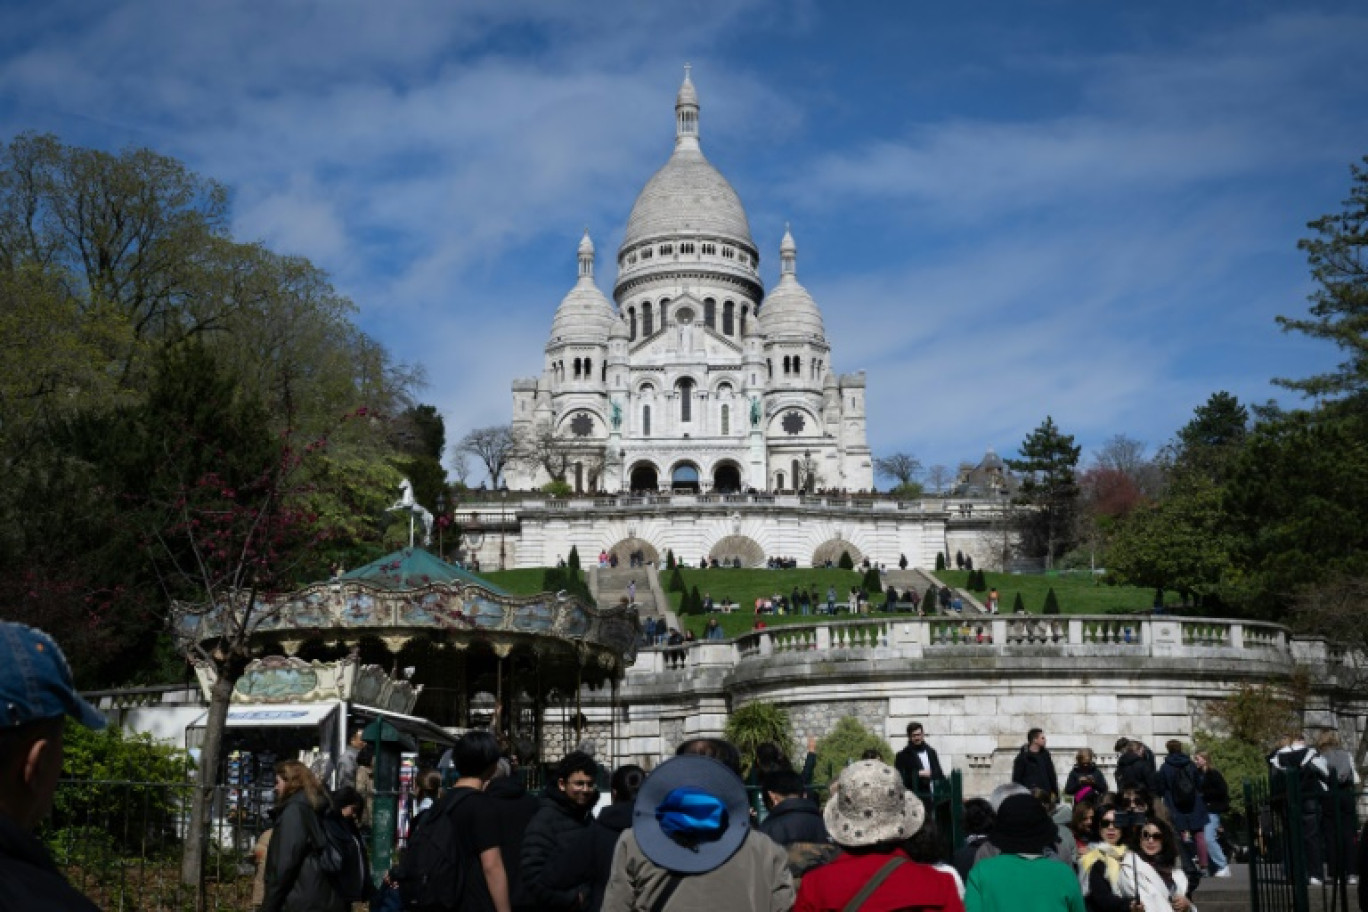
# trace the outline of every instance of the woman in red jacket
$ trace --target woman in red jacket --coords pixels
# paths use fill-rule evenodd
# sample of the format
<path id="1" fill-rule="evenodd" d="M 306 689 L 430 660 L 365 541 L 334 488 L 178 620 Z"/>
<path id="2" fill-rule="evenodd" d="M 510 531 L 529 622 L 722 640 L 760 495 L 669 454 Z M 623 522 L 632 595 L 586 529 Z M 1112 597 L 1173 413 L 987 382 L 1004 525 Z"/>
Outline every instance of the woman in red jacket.
<path id="1" fill-rule="evenodd" d="M 864 760 L 849 765 L 839 776 L 823 815 L 832 840 L 842 847 L 842 853 L 832 862 L 803 875 L 793 912 L 837 912 L 853 906 L 867 912 L 909 909 L 963 912 L 964 907 L 952 876 L 911 860 L 901 845 L 922 827 L 925 811 L 920 799 L 904 789 L 900 775 L 891 767 L 877 760 Z"/>

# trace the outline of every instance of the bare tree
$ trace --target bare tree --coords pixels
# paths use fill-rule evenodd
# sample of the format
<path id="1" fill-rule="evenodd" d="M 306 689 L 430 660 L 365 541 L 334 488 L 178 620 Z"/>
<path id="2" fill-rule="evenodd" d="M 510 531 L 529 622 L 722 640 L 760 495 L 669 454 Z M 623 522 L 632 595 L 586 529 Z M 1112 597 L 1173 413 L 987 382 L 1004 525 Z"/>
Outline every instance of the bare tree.
<path id="1" fill-rule="evenodd" d="M 935 464 L 926 470 L 927 485 L 934 493 L 943 493 L 951 482 L 953 475 L 950 469 L 942 464 Z"/>
<path id="2" fill-rule="evenodd" d="M 481 461 L 487 470 L 492 487 L 498 487 L 505 469 L 514 458 L 516 447 L 515 437 L 511 425 L 495 425 L 473 430 L 466 434 L 455 448 L 455 452 L 467 454 Z"/>
<path id="3" fill-rule="evenodd" d="M 1156 461 L 1146 455 L 1147 445 L 1124 434 L 1117 434 L 1106 441 L 1094 454 L 1092 468 L 1123 475 L 1133 483 L 1139 493 L 1147 498 L 1154 498 L 1163 492 L 1163 469 Z"/>
<path id="4" fill-rule="evenodd" d="M 452 477 L 456 483 L 463 487 L 467 485 L 470 472 L 469 453 L 463 450 L 456 449 L 448 456 L 447 465 Z"/>
<path id="5" fill-rule="evenodd" d="M 923 472 L 923 467 L 920 461 L 910 453 L 898 452 L 885 457 L 879 457 L 874 459 L 874 468 L 877 474 L 883 477 L 895 479 L 899 487 L 908 486 L 916 483 L 919 477 Z"/>
<path id="6" fill-rule="evenodd" d="M 565 482 L 578 465 L 580 473 L 577 479 L 581 485 L 593 486 L 602 471 L 605 460 L 605 449 L 601 442 L 582 441 L 558 435 L 549 423 L 540 423 L 516 435 L 511 460 L 533 471 L 542 470 L 554 482 Z"/>

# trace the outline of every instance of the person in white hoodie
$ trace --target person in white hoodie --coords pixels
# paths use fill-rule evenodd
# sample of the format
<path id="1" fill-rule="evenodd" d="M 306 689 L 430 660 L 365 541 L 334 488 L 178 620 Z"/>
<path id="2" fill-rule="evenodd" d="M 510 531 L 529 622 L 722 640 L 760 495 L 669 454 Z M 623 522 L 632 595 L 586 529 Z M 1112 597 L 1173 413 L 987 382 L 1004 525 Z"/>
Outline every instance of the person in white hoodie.
<path id="1" fill-rule="evenodd" d="M 1323 861 L 1321 828 L 1322 804 L 1329 772 L 1327 764 L 1317 751 L 1306 743 L 1304 733 L 1293 734 L 1289 744 L 1279 749 L 1269 760 L 1275 769 L 1299 771 L 1300 799 L 1300 814 L 1306 861 L 1306 876 L 1310 885 L 1321 886 L 1323 875 Z"/>

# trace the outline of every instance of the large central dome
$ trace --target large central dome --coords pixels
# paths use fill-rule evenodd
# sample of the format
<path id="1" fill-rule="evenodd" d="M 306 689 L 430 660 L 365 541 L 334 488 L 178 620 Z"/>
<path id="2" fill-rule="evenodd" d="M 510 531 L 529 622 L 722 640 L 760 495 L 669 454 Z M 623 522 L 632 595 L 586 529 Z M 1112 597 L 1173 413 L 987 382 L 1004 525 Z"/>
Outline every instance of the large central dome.
<path id="1" fill-rule="evenodd" d="M 651 177 L 637 198 L 628 221 L 622 246 L 623 253 L 642 242 L 665 237 L 685 236 L 712 237 L 731 240 L 754 250 L 747 218 L 738 195 L 728 181 L 705 158 L 698 143 L 698 102 L 694 88 L 687 74 L 676 101 L 677 131 L 675 150 L 666 164 Z"/>
<path id="2" fill-rule="evenodd" d="M 729 238 L 753 248 L 747 217 L 737 194 L 730 184 L 706 159 L 699 149 L 677 149 L 669 160 L 647 183 L 637 199 L 628 221 L 623 242 L 624 250 L 649 239 L 682 234 L 695 234 Z"/>

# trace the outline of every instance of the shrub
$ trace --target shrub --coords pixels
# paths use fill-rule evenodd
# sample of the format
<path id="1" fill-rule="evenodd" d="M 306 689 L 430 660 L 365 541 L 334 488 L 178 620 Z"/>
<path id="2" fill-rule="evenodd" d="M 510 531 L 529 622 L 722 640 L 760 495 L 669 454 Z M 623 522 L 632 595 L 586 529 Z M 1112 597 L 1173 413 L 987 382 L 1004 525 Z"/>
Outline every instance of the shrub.
<path id="1" fill-rule="evenodd" d="M 678 592 L 682 593 L 686 592 L 686 588 L 680 568 L 676 565 L 672 564 L 672 571 L 668 581 L 668 590 L 672 592 Z"/>
<path id="2" fill-rule="evenodd" d="M 98 857 L 139 853 L 145 845 L 177 845 L 176 811 L 185 793 L 166 788 L 164 783 L 187 783 L 193 763 L 183 750 L 156 742 L 147 733 L 129 734 L 114 724 L 97 733 L 68 720 L 64 732 L 64 778 L 71 779 L 55 792 L 48 838 L 50 845 L 62 848 L 68 855 L 75 850 L 86 854 L 79 860 L 94 866 Z M 97 844 L 86 838 L 96 831 L 104 836 Z"/>
<path id="3" fill-rule="evenodd" d="M 1044 604 L 1043 613 L 1050 615 L 1056 615 L 1060 613 L 1060 609 L 1057 597 L 1052 586 L 1047 592 Z"/>
<path id="4" fill-rule="evenodd" d="M 946 571 L 947 566 L 944 552 L 938 552 L 936 557 L 935 566 L 935 571 Z"/>
<path id="5" fill-rule="evenodd" d="M 965 559 L 962 550 L 957 550 L 955 557 L 956 568 L 962 570 L 965 568 Z"/>
<path id="6" fill-rule="evenodd" d="M 1025 608 L 1024 601 L 1020 592 L 1017 592 L 1013 602 L 1012 613 L 1025 613 Z"/>
<path id="7" fill-rule="evenodd" d="M 568 557 L 567 564 L 571 571 L 578 575 L 581 568 L 581 561 L 577 550 L 577 546 L 572 545 Z"/>
<path id="8" fill-rule="evenodd" d="M 813 782 L 832 783 L 850 762 L 859 761 L 866 750 L 877 749 L 882 760 L 891 764 L 894 758 L 894 752 L 886 740 L 864 727 L 855 717 L 845 717 L 840 720 L 829 734 L 819 740 L 817 744 L 817 759 Z"/>
<path id="9" fill-rule="evenodd" d="M 756 761 L 756 751 L 760 745 L 769 742 L 777 744 L 786 756 L 791 756 L 794 749 L 794 736 L 792 723 L 787 711 L 774 704 L 762 701 L 748 704 L 737 709 L 729 716 L 723 736 L 736 747 L 741 754 L 743 767 L 754 768 Z"/>
<path id="10" fill-rule="evenodd" d="M 923 612 L 929 615 L 937 613 L 939 604 L 938 598 L 939 594 L 937 587 L 929 584 L 923 596 L 921 607 Z"/>
<path id="11" fill-rule="evenodd" d="M 667 549 L 666 562 L 666 570 L 674 570 L 678 566 L 672 549 Z"/>
<path id="12" fill-rule="evenodd" d="M 872 596 L 874 594 L 883 592 L 883 587 L 882 580 L 877 567 L 872 567 L 865 573 L 861 584 L 865 591 Z"/>
<path id="13" fill-rule="evenodd" d="M 553 480 L 548 482 L 541 487 L 542 492 L 553 497 L 568 497 L 573 493 L 573 489 L 569 483 L 564 480 Z"/>
<path id="14" fill-rule="evenodd" d="M 696 584 L 688 591 L 688 597 L 687 614 L 692 615 L 701 615 L 704 613 L 702 599 L 700 592 Z"/>
<path id="15" fill-rule="evenodd" d="M 965 569 L 972 571 L 974 570 L 972 556 L 965 556 Z"/>
<path id="16" fill-rule="evenodd" d="M 838 568 L 845 570 L 854 570 L 854 562 L 848 550 L 844 549 L 838 562 Z"/>

